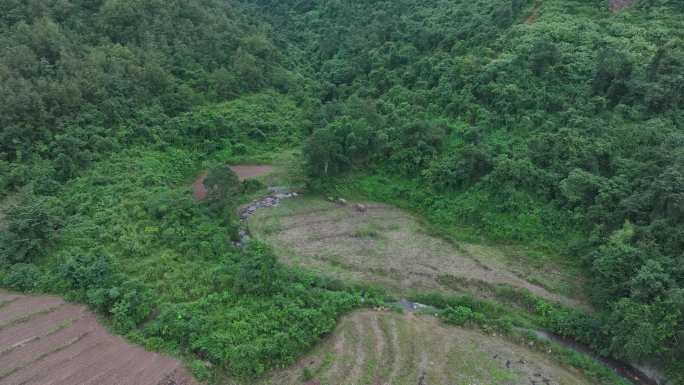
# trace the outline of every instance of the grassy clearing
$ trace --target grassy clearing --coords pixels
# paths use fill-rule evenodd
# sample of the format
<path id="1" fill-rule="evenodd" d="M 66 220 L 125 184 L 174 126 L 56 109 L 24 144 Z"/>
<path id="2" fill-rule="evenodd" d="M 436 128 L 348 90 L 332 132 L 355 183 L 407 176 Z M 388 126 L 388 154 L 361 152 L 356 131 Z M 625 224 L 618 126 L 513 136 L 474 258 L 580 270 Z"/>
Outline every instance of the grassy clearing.
<path id="1" fill-rule="evenodd" d="M 310 196 L 299 199 L 284 201 L 279 207 L 259 212 L 250 220 L 249 227 L 256 237 L 270 243 L 287 263 L 346 280 L 377 284 L 398 293 L 406 293 L 424 290 L 467 292 L 480 296 L 492 296 L 498 286 L 505 285 L 528 290 L 543 298 L 574 306 L 581 305 L 581 284 L 573 271 L 568 272 L 552 264 L 525 264 L 521 255 L 516 263 L 510 263 L 510 257 L 496 247 L 442 238 L 428 225 L 403 210 L 380 204 L 367 204 L 367 212 L 356 211 L 353 204 L 342 205 Z"/>
<path id="2" fill-rule="evenodd" d="M 355 312 L 343 318 L 335 332 L 314 350 L 291 367 L 277 371 L 256 383 L 262 385 L 298 384 L 302 383 L 328 385 L 353 384 L 357 385 L 368 384 L 416 385 L 422 377 L 427 384 L 502 384 L 511 385 L 549 382 L 562 385 L 596 384 L 575 370 L 562 367 L 552 361 L 548 355 L 478 331 L 445 326 L 433 317 L 368 310 Z M 333 365 L 326 364 L 331 357 L 335 357 Z M 359 360 L 359 353 L 365 358 Z"/>
<path id="3" fill-rule="evenodd" d="M 505 213 L 491 212 L 493 203 L 475 193 L 468 195 L 453 194 L 436 198 L 433 192 L 426 191 L 422 183 L 387 175 L 373 175 L 359 174 L 346 177 L 324 185 L 320 188 L 335 196 L 342 196 L 350 200 L 383 202 L 419 214 L 422 228 L 430 234 L 451 242 L 458 247 L 466 247 L 468 253 L 497 262 L 515 269 L 517 275 L 546 288 L 572 297 L 582 297 L 586 294 L 579 290 L 586 281 L 580 259 L 568 256 L 567 245 L 586 237 L 575 229 L 568 227 L 566 223 L 559 224 L 554 221 L 558 213 L 549 207 L 539 208 L 533 205 L 529 208 L 535 215 L 520 217 Z M 473 217 L 473 212 L 478 210 L 486 213 Z"/>

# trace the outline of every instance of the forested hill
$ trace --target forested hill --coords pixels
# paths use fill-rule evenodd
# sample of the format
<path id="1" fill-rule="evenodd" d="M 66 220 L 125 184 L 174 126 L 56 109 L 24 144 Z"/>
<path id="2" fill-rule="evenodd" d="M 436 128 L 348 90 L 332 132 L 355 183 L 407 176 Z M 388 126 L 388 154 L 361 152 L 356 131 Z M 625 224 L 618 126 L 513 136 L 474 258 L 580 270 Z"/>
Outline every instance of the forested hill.
<path id="1" fill-rule="evenodd" d="M 684 50 L 684 4 L 680 1 L 637 1 L 621 11 L 606 1 L 517 0 L 267 1 L 244 1 L 268 16 L 279 36 L 275 44 L 295 57 L 320 84 L 320 106 L 313 113 L 314 130 L 306 148 L 311 173 L 325 180 L 331 178 L 377 199 L 404 202 L 442 225 L 470 224 L 485 236 L 550 247 L 582 265 L 592 281 L 588 293 L 600 311 L 605 326 L 584 328 L 585 338 L 617 356 L 637 360 L 665 357 L 671 362 L 684 362 Z"/>
<path id="2" fill-rule="evenodd" d="M 9 288 L 66 294 L 105 313 L 123 333 L 139 328 L 157 308 L 163 312 L 136 336 L 154 347 L 193 354 L 235 374 L 254 375 L 291 362 L 333 328 L 339 315 L 366 301 L 364 290 L 349 290 L 337 282 L 281 271 L 272 252 L 258 243 L 245 250 L 234 247 L 236 205 L 260 187 L 241 183 L 220 164 L 273 159 L 273 154 L 300 148 L 310 190 L 353 195 L 408 207 L 445 232 L 515 244 L 582 272 L 594 313 L 551 319 L 563 335 L 583 342 L 603 354 L 632 361 L 664 363 L 675 384 L 684 384 L 684 0 L 637 0 L 614 3 L 601 0 L 4 0 L 0 1 L 0 198 L 18 203 L 0 217 L 0 284 Z M 192 201 L 187 186 L 197 172 L 215 166 L 216 177 L 229 185 L 212 204 Z"/>
<path id="3" fill-rule="evenodd" d="M 8 0 L 0 3 L 0 159 L 1 187 L 16 187 L 29 183 L 40 184 L 43 190 L 55 189 L 40 181 L 66 181 L 97 158 L 128 142 L 145 138 L 145 132 L 127 133 L 123 127 L 137 123 L 151 125 L 199 105 L 232 99 L 239 95 L 256 91 L 265 87 L 294 88 L 296 83 L 280 64 L 283 57 L 270 42 L 268 25 L 248 16 L 229 2 L 217 0 L 189 1 L 114 1 L 94 0 L 36 1 Z"/>

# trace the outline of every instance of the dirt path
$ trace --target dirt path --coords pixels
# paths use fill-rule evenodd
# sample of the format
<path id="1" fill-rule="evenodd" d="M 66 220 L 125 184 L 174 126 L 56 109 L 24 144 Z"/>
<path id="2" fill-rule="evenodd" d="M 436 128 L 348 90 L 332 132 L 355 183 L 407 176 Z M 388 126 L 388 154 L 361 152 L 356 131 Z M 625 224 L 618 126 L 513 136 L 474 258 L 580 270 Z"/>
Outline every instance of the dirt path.
<path id="1" fill-rule="evenodd" d="M 0 307 L 0 341 L 0 385 L 115 385 L 197 385 L 196 381 L 185 371 L 177 360 L 144 350 L 127 342 L 123 338 L 111 335 L 98 324 L 96 317 L 83 306 L 65 304 L 62 299 L 54 297 L 35 297 L 0 292 L 0 304 L 7 299 L 11 301 Z"/>
<path id="2" fill-rule="evenodd" d="M 537 2 L 534 6 L 531 12 L 526 16 L 525 21 L 526 24 L 534 24 L 537 20 L 539 17 L 540 11 L 542 6 L 542 2 Z"/>

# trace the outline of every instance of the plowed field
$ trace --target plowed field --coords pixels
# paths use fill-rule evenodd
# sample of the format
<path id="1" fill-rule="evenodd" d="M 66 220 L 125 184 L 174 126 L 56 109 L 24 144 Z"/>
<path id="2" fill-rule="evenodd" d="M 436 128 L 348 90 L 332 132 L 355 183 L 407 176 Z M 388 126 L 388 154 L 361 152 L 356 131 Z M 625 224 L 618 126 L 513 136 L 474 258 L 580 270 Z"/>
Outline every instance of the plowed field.
<path id="1" fill-rule="evenodd" d="M 0 385 L 197 385 L 177 360 L 156 353 L 148 352 L 127 342 L 123 338 L 109 334 L 97 321 L 96 317 L 83 306 L 67 304 L 58 297 L 35 297 L 0 292 Z"/>

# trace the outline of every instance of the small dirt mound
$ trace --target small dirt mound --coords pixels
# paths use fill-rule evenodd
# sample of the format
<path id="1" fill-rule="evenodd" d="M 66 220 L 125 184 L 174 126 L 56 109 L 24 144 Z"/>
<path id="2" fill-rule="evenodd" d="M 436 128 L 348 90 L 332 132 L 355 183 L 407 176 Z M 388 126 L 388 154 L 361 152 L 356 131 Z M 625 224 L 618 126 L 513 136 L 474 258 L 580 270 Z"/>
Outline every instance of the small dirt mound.
<path id="1" fill-rule="evenodd" d="M 0 318 L 6 321 L 0 325 L 0 385 L 30 384 L 35 385 L 108 385 L 197 385 L 196 381 L 185 371 L 177 360 L 144 350 L 127 342 L 123 338 L 111 335 L 97 323 L 96 317 L 83 306 L 66 304 L 60 298 L 17 295 L 0 292 L 0 298 L 13 298 L 11 302 L 0 308 Z"/>

